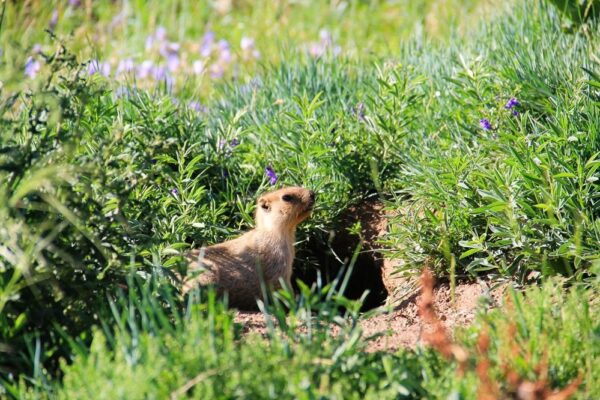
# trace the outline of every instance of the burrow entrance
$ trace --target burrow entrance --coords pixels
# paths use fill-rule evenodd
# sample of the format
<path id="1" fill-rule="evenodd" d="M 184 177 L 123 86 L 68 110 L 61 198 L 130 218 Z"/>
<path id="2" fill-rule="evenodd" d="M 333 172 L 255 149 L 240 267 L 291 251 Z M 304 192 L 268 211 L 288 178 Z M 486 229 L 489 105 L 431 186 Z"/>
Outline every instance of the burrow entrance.
<path id="1" fill-rule="evenodd" d="M 357 258 L 344 293 L 345 297 L 355 300 L 360 298 L 367 289 L 368 293 L 361 310 L 366 311 L 382 305 L 386 302 L 388 294 L 383 281 L 383 272 L 384 262 L 376 241 L 385 231 L 387 226 L 382 203 L 376 200 L 368 200 L 350 208 L 342 214 L 336 226 L 328 233 L 323 233 L 322 237 L 314 238 L 307 244 L 297 249 L 297 259 L 306 260 L 308 264 L 295 269 L 293 281 L 298 278 L 310 286 L 317 281 L 319 271 L 324 284 L 331 282 L 338 276 L 339 272 L 349 264 L 360 242 L 360 236 L 348 233 L 348 229 L 359 221 L 361 225 L 361 234 L 364 240 L 362 249 Z"/>

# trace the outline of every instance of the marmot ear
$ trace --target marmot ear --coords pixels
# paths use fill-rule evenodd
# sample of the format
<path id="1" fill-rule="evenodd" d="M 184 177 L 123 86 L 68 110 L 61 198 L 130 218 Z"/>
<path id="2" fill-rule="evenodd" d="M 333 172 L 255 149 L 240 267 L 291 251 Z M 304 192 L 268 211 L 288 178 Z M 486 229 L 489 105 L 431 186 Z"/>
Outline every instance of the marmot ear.
<path id="1" fill-rule="evenodd" d="M 271 209 L 270 202 L 264 199 L 265 198 L 261 198 L 258 200 L 258 204 L 264 211 L 269 212 Z"/>

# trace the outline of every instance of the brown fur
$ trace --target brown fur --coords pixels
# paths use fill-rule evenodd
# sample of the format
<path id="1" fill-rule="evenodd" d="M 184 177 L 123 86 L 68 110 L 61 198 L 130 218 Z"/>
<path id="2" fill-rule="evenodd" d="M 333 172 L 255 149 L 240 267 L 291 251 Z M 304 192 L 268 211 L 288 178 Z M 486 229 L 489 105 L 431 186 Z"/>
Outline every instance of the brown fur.
<path id="1" fill-rule="evenodd" d="M 211 246 L 193 250 L 187 256 L 189 263 L 188 277 L 184 279 L 183 293 L 199 285 L 214 285 L 220 295 L 227 292 L 230 306 L 245 309 L 256 308 L 256 299 L 262 297 L 261 282 L 265 283 L 267 290 L 276 290 L 281 287 L 280 278 L 291 291 L 292 266 L 295 254 L 294 247 L 296 226 L 310 216 L 314 202 L 314 192 L 300 187 L 288 187 L 262 195 L 258 200 L 255 214 L 256 228 L 235 239 Z"/>

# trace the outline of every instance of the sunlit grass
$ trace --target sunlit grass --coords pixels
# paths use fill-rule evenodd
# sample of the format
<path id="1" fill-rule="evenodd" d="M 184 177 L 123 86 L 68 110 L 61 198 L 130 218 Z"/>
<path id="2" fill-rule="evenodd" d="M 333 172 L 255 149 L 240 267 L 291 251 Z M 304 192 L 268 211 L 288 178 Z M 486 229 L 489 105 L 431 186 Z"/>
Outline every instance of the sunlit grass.
<path id="1" fill-rule="evenodd" d="M 431 264 L 439 275 L 467 278 L 485 274 L 521 285 L 563 275 L 566 280 L 512 300 L 519 307 L 479 319 L 490 328 L 495 352 L 505 354 L 502 325 L 519 318 L 519 339 L 533 354 L 514 368 L 531 378 L 545 348 L 561 342 L 549 352 L 551 385 L 562 387 L 579 375 L 583 376 L 582 398 L 593 396 L 597 302 L 594 293 L 600 238 L 598 190 L 598 74 L 594 22 L 568 34 L 556 12 L 543 3 L 526 2 L 511 9 L 505 4 L 470 1 L 391 1 L 273 2 L 198 2 L 81 2 L 6 4 L 0 40 L 0 375 L 13 398 L 33 387 L 32 397 L 51 390 L 68 399 L 106 392 L 106 397 L 167 396 L 206 373 L 190 392 L 201 398 L 216 396 L 215 388 L 234 397 L 318 396 L 397 397 L 476 395 L 476 375 L 457 378 L 451 365 L 432 352 L 402 351 L 395 355 L 367 354 L 355 323 L 361 306 L 335 294 L 329 281 L 312 290 L 301 284 L 298 299 L 281 293 L 284 304 L 266 307 L 281 325 L 267 340 L 242 338 L 220 300 L 203 298 L 186 303 L 176 294 L 176 272 L 186 273 L 182 254 L 192 247 L 219 242 L 252 227 L 256 195 L 277 186 L 302 185 L 317 191 L 317 209 L 298 234 L 298 248 L 308 257 L 296 260 L 297 270 L 315 269 L 313 250 L 330 251 L 331 235 L 340 234 L 340 214 L 369 195 L 383 200 L 393 215 L 385 241 L 389 256 L 402 258 L 409 274 Z M 323 322 L 311 337 L 295 327 L 316 320 Z M 329 324 L 339 325 L 341 336 L 330 336 Z M 45 32 L 57 9 L 53 36 Z M 577 297 L 584 298 L 590 309 L 577 308 Z M 195 71 L 194 61 L 202 61 L 204 69 Z M 64 387 L 54 378 L 65 373 Z M 473 335 L 462 340 L 472 346 Z"/>

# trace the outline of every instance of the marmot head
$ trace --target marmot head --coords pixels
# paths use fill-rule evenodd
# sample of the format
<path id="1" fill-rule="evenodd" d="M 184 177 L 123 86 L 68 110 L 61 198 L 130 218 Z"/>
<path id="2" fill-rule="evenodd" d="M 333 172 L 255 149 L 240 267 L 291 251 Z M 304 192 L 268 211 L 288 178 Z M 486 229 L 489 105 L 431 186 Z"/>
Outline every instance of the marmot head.
<path id="1" fill-rule="evenodd" d="M 301 187 L 287 187 L 282 189 L 267 193 L 261 196 L 257 201 L 256 216 L 256 228 L 260 230 L 283 230 L 285 231 L 294 230 L 297 225 L 305 219 L 309 217 L 313 208 L 315 201 L 315 192 Z"/>

